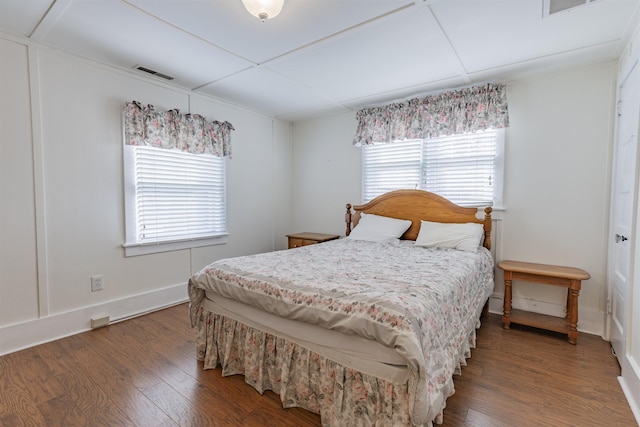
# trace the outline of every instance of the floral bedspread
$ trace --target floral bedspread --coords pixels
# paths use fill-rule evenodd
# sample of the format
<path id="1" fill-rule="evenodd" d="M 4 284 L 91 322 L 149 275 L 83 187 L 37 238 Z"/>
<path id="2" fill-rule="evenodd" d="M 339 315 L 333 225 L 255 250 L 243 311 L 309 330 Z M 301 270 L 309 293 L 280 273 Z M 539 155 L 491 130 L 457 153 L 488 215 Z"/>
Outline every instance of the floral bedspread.
<path id="1" fill-rule="evenodd" d="M 412 397 L 409 407 L 412 422 L 417 425 L 429 423 L 439 414 L 452 390 L 452 376 L 459 369 L 461 349 L 467 345 L 468 338 L 479 324 L 476 315 L 494 285 L 492 256 L 482 247 L 477 254 L 455 250 L 416 247 L 410 242 L 392 244 L 341 239 L 294 249 L 220 260 L 208 265 L 190 279 L 189 283 L 193 325 L 207 289 L 278 315 L 374 339 L 397 350 L 406 359 L 410 372 L 409 393 Z"/>

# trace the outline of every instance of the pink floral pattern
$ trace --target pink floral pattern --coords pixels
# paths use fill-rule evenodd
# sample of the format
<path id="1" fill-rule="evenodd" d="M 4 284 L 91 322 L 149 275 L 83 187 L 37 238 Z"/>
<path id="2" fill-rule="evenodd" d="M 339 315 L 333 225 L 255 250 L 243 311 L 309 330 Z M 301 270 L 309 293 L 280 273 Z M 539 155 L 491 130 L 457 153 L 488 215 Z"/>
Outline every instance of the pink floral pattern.
<path id="1" fill-rule="evenodd" d="M 483 248 L 476 254 L 448 249 L 428 249 L 414 246 L 411 242 L 388 244 L 341 239 L 320 244 L 289 250 L 222 260 L 213 263 L 191 278 L 189 286 L 193 325 L 197 327 L 198 356 L 208 369 L 222 364 L 224 374 L 243 373 L 247 381 L 259 390 L 271 389 L 281 394 L 285 406 L 301 406 L 320 413 L 325 425 L 417 425 L 430 423 L 439 416 L 453 390 L 452 374 L 458 373 L 475 342 L 475 328 L 479 326 L 478 315 L 493 286 L 493 263 L 490 253 Z M 316 323 L 327 328 L 356 333 L 395 348 L 406 360 L 411 376 L 406 384 L 392 384 L 330 361 L 300 346 L 203 310 L 202 303 L 205 288 L 282 316 Z M 300 373 L 318 369 L 318 379 L 305 379 Z M 291 381 L 290 371 L 296 371 L 295 381 Z"/>
<path id="2" fill-rule="evenodd" d="M 175 149 L 195 154 L 210 154 L 218 157 L 231 156 L 230 132 L 235 128 L 228 122 L 208 121 L 203 116 L 196 114 L 180 114 L 179 110 L 157 111 L 153 105 L 143 105 L 136 101 L 126 103 L 123 113 L 124 117 L 124 125 L 125 145 L 148 145 L 159 148 L 168 149 Z"/>
<path id="3" fill-rule="evenodd" d="M 300 407 L 320 414 L 324 426 L 412 426 L 409 414 L 409 384 L 396 384 L 360 372 L 355 369 L 341 365 L 299 345 L 265 332 L 250 327 L 224 316 L 206 312 L 198 319 L 196 339 L 199 360 L 204 361 L 204 369 L 213 369 L 220 365 L 224 376 L 240 374 L 245 376 L 245 381 L 261 393 L 269 389 L 279 394 L 284 407 Z"/>
<path id="4" fill-rule="evenodd" d="M 353 144 L 357 146 L 391 142 L 409 139 L 426 139 L 440 136 L 469 133 L 492 128 L 503 128 L 509 126 L 509 120 L 505 84 L 488 84 L 483 86 L 472 87 L 409 100 L 405 102 L 363 109 L 357 112 L 358 125 Z"/>

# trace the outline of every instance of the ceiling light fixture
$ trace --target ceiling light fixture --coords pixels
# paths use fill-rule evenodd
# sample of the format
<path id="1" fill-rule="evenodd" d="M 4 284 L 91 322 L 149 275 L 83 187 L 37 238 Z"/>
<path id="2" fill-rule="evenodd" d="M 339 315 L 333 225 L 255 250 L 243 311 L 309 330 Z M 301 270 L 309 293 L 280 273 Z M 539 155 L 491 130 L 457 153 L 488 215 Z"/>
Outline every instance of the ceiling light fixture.
<path id="1" fill-rule="evenodd" d="M 274 18 L 280 13 L 284 4 L 284 0 L 242 0 L 243 5 L 244 5 L 248 12 L 260 19 L 264 22 L 265 20 Z"/>

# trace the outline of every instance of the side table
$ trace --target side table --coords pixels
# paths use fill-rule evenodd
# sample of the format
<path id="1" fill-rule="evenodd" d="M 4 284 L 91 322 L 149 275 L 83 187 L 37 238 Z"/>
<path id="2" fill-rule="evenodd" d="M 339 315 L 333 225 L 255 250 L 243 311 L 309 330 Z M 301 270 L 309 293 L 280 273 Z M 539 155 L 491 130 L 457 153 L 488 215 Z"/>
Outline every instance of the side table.
<path id="1" fill-rule="evenodd" d="M 318 233 L 306 232 L 301 233 L 287 235 L 288 239 L 288 249 L 320 243 L 340 238 L 340 235 Z"/>
<path id="2" fill-rule="evenodd" d="M 578 268 L 506 260 L 505 260 L 498 263 L 498 267 L 504 271 L 505 290 L 504 295 L 504 310 L 502 318 L 503 328 L 510 329 L 510 323 L 515 323 L 567 334 L 569 344 L 576 344 L 578 336 L 577 326 L 578 320 L 578 299 L 582 281 L 591 278 L 588 272 Z M 562 318 L 519 310 L 512 310 L 512 280 L 531 282 L 563 287 L 567 287 L 566 317 Z"/>

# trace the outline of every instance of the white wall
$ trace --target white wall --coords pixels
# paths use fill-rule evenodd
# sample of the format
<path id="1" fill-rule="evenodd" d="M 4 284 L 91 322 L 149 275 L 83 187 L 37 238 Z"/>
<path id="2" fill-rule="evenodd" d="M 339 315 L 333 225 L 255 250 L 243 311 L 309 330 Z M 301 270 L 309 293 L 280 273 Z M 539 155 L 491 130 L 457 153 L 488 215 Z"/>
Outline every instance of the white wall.
<path id="1" fill-rule="evenodd" d="M 0 176 L 2 188 L 0 198 L 0 354 L 88 329 L 91 315 L 107 314 L 116 319 L 186 300 L 186 280 L 192 273 L 217 258 L 286 248 L 284 232 L 291 221 L 292 170 L 290 125 L 234 106 L 176 89 L 159 82 L 13 39 L 0 39 Z M 121 109 L 129 99 L 155 105 L 159 109 L 176 108 L 233 124 L 236 130 L 232 132 L 233 158 L 228 163 L 228 222 L 230 234 L 226 245 L 131 257 L 124 257 L 124 220 Z M 104 274 L 105 290 L 90 292 L 90 275 Z"/>
<path id="2" fill-rule="evenodd" d="M 38 313 L 37 272 L 33 158 L 33 148 L 31 144 L 30 110 L 27 50 L 25 46 L 0 40 L 0 245 L 0 321 L 9 322 L 17 322 L 35 317 Z"/>
<path id="3" fill-rule="evenodd" d="M 616 62 L 607 63 L 508 83 L 507 88 L 511 124 L 506 134 L 504 211 L 498 225 L 497 258 L 575 266 L 587 270 L 593 278 L 583 283 L 579 302 L 580 330 L 601 335 L 604 331 L 605 302 L 606 238 L 608 219 L 610 161 L 612 145 Z M 345 202 L 361 203 L 360 150 L 350 145 L 356 128 L 355 112 L 332 117 L 297 123 L 293 126 L 294 152 L 294 225 L 301 231 L 344 233 L 343 216 Z M 563 314 L 566 293 L 564 289 L 532 284 L 514 285 L 514 307 L 551 314 Z M 503 288 L 502 275 L 498 271 L 492 308 L 495 312 L 501 310 Z"/>
<path id="4" fill-rule="evenodd" d="M 603 335 L 606 306 L 606 268 L 611 156 L 612 156 L 615 94 L 616 63 L 612 62 L 512 83 L 507 86 L 511 125 L 506 134 L 505 199 L 506 209 L 502 223 L 501 259 L 511 259 L 579 267 L 590 273 L 591 279 L 583 282 L 579 303 L 579 330 Z M 549 306 L 548 302 L 564 301 L 567 290 L 543 285 L 527 284 L 513 288 L 514 304 L 519 308 L 551 314 L 564 315 L 562 305 Z M 498 274 L 496 292 L 503 294 L 502 274 Z"/>
<path id="5" fill-rule="evenodd" d="M 346 203 L 361 204 L 361 164 L 360 149 L 351 145 L 356 129 L 355 113 L 348 113 L 293 124 L 293 139 L 294 143 L 293 164 L 294 183 L 293 188 L 293 232 L 320 232 L 344 235 L 345 229 L 344 215 Z"/>

